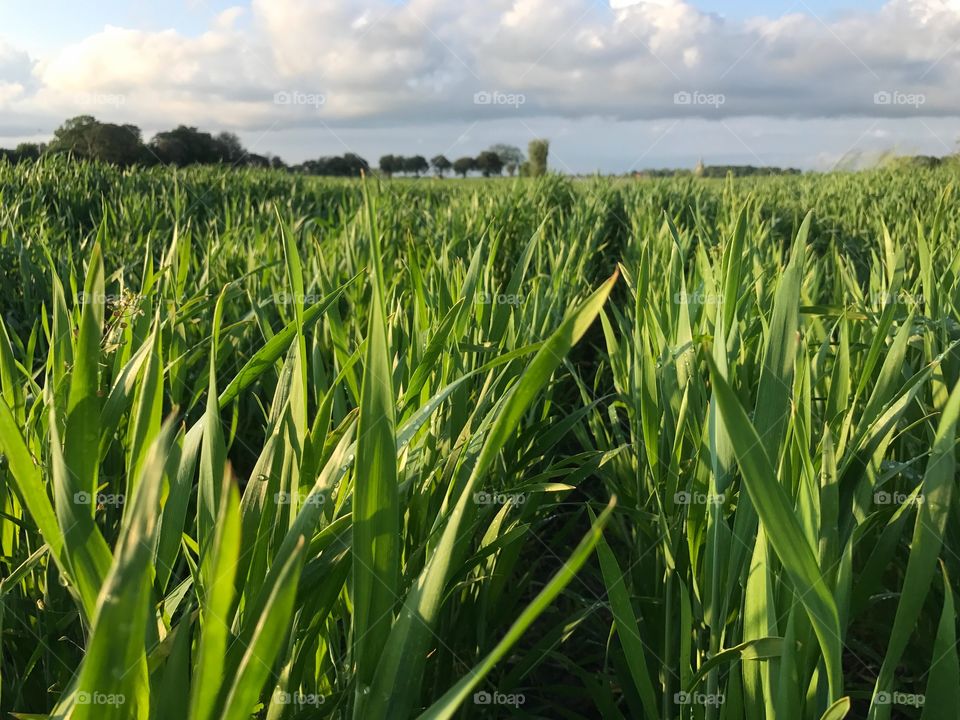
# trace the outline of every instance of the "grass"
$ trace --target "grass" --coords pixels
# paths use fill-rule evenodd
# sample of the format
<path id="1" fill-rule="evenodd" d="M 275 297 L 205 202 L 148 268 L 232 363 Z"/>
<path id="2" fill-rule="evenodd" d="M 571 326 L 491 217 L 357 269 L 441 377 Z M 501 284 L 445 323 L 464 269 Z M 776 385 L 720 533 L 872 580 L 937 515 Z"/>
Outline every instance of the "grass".
<path id="1" fill-rule="evenodd" d="M 953 592 L 960 570 L 956 452 L 960 394 L 960 228 L 947 169 L 746 180 L 405 182 L 320 181 L 267 171 L 133 170 L 48 161 L 0 169 L 0 511 L 1 711 L 26 718 L 190 718 L 617 717 L 723 719 L 960 716 L 960 679 Z"/>

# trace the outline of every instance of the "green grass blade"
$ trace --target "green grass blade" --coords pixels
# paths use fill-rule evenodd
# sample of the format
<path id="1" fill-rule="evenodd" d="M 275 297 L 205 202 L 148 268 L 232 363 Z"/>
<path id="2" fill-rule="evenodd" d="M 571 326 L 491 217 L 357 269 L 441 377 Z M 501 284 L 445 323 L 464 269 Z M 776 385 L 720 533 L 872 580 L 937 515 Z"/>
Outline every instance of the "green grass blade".
<path id="1" fill-rule="evenodd" d="M 588 558 L 602 537 L 603 529 L 617 501 L 613 500 L 594 521 L 587 535 L 582 539 L 569 558 L 534 599 L 520 614 L 505 635 L 482 661 L 420 716 L 418 720 L 446 720 L 452 717 L 469 694 L 522 636 L 527 629 L 556 597 L 572 580 Z"/>
<path id="2" fill-rule="evenodd" d="M 806 538 L 789 500 L 775 473 L 762 441 L 732 389 L 717 369 L 708 355 L 715 396 L 731 437 L 746 489 L 767 532 L 770 542 L 791 578 L 815 629 L 823 654 L 830 689 L 831 701 L 838 699 L 842 690 L 841 659 L 841 643 L 838 612 L 829 588 L 820 572 L 814 552 Z"/>

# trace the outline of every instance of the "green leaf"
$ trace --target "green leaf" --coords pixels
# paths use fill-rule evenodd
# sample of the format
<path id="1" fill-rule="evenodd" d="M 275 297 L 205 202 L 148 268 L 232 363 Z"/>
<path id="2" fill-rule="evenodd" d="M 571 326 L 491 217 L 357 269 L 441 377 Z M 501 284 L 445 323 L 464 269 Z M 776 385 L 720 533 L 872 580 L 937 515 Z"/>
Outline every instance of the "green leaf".
<path id="1" fill-rule="evenodd" d="M 472 472 L 449 517 L 440 539 L 419 577 L 408 593 L 399 616 L 393 626 L 374 678 L 374 683 L 367 699 L 364 717 L 373 720 L 384 717 L 407 718 L 419 693 L 419 681 L 427 647 L 446 584 L 462 550 L 458 546 L 461 524 L 468 511 L 473 492 L 516 427 L 524 413 L 572 347 L 584 334 L 599 314 L 617 279 L 615 274 L 569 315 L 538 351 L 499 410 L 489 430 Z"/>
<path id="2" fill-rule="evenodd" d="M 364 717 L 364 707 L 380 656 L 389 635 L 398 590 L 400 563 L 400 512 L 397 479 L 397 457 L 395 419 L 396 398 L 393 390 L 391 355 L 388 340 L 379 268 L 373 275 L 373 301 L 370 310 L 366 355 L 361 392 L 353 499 L 353 555 L 354 655 L 357 671 L 354 717 Z M 367 230 L 376 238 L 376 227 L 371 219 Z M 375 239 L 371 241 L 371 252 L 375 253 L 379 242 Z"/>
<path id="3" fill-rule="evenodd" d="M 490 653 L 428 709 L 419 716 L 419 720 L 446 720 L 454 715 L 457 709 L 472 691 L 520 638 L 528 628 L 565 587 L 571 582 L 601 539 L 604 527 L 616 503 L 615 497 L 592 524 L 590 529 L 561 568 L 523 611 Z"/>
<path id="4" fill-rule="evenodd" d="M 933 655 L 926 688 L 922 720 L 951 720 L 960 716 L 960 658 L 957 651 L 956 620 L 953 588 L 950 581 L 945 564 L 941 563 L 944 592 L 944 601 L 939 625 L 933 647 Z"/>
<path id="5" fill-rule="evenodd" d="M 92 250 L 85 284 L 79 332 L 73 358 L 74 362 L 70 379 L 63 452 L 69 472 L 65 479 L 68 495 L 84 492 L 96 494 L 99 463 L 100 421 L 99 379 L 100 347 L 105 301 L 103 261 L 99 243 Z M 95 505 L 91 504 L 86 510 L 92 516 Z"/>
<path id="6" fill-rule="evenodd" d="M 225 472 L 221 479 L 222 488 L 215 533 L 209 550 L 203 557 L 200 576 L 204 579 L 200 599 L 200 637 L 198 653 L 192 676 L 189 720 L 208 720 L 214 716 L 219 689 L 232 679 L 224 674 L 225 657 L 230 635 L 230 610 L 234 597 L 234 583 L 240 548 L 239 494 L 229 472 Z"/>
<path id="7" fill-rule="evenodd" d="M 150 565 L 166 462 L 174 432 L 174 421 L 168 420 L 153 443 L 132 500 L 132 508 L 126 513 L 114 561 L 97 600 L 90 638 L 75 684 L 64 696 L 52 714 L 59 715 L 69 711 L 71 720 L 85 720 L 147 718 L 150 710 L 149 683 L 147 673 L 146 630 L 151 614 L 150 591 L 152 573 Z"/>
<path id="8" fill-rule="evenodd" d="M 614 555 L 605 540 L 601 537 L 597 543 L 597 552 L 618 636 L 635 686 L 640 695 L 646 717 L 652 719 L 659 718 L 656 698 L 645 656 L 646 646 L 640 635 L 640 629 L 631 602 L 630 594 L 626 585 L 626 580 Z"/>
<path id="9" fill-rule="evenodd" d="M 729 431 L 747 491 L 777 555 L 787 571 L 815 629 L 823 654 L 832 701 L 839 698 L 842 688 L 841 641 L 838 612 L 829 587 L 822 576 L 813 550 L 807 540 L 784 489 L 777 477 L 762 441 L 732 389 L 723 377 L 710 356 L 706 356 L 710 367 L 714 394 Z"/>
<path id="10" fill-rule="evenodd" d="M 935 572 L 937 558 L 941 550 L 950 508 L 956 467 L 957 427 L 960 416 L 960 382 L 954 388 L 944 409 L 933 445 L 919 496 L 922 500 L 918 507 L 909 559 L 886 654 L 877 677 L 870 713 L 870 720 L 887 720 L 891 709 L 889 704 L 876 703 L 877 695 L 891 692 L 894 672 L 912 635 Z"/>

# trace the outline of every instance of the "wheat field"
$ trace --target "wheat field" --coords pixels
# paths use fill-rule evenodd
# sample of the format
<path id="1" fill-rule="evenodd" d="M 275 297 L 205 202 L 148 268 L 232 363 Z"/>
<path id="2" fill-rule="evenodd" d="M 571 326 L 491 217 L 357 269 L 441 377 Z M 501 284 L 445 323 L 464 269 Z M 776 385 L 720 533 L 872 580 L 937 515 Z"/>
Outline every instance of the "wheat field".
<path id="1" fill-rule="evenodd" d="M 956 462 L 960 389 L 960 227 L 950 168 L 724 180 L 322 180 L 266 170 L 130 169 L 49 158 L 31 165 L 0 164 L 0 710 L 21 718 L 226 718 L 620 718 L 721 720 L 960 717 L 960 669 L 954 592 L 960 572 L 960 497 Z"/>

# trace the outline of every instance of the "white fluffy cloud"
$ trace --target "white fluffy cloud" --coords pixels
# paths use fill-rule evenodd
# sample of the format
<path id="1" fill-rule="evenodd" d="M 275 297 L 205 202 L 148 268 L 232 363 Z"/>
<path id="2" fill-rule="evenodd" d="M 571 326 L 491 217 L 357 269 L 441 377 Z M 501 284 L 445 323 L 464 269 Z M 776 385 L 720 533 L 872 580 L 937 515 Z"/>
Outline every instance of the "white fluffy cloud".
<path id="1" fill-rule="evenodd" d="M 80 111 L 154 127 L 183 122 L 242 130 L 373 125 L 543 117 L 631 119 L 764 117 L 774 118 L 955 116 L 960 113 L 960 0 L 891 0 L 878 11 L 849 13 L 827 23 L 809 13 L 734 21 L 703 12 L 684 0 L 611 0 L 609 7 L 593 0 L 487 0 L 481 3 L 456 3 L 449 0 L 252 0 L 250 7 L 227 10 L 204 34 L 189 36 L 174 29 L 154 32 L 110 26 L 46 57 L 30 59 L 0 39 L 0 111 L 9 116 L 61 118 Z"/>

